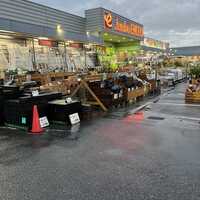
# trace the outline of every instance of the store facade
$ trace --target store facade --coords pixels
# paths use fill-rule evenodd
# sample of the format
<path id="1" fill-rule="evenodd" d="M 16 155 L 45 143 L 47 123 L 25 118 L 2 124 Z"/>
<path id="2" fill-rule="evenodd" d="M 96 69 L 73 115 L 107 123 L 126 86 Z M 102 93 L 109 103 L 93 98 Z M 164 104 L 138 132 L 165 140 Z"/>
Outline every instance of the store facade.
<path id="1" fill-rule="evenodd" d="M 164 59 L 164 58 L 168 56 L 169 52 L 170 44 L 166 42 L 161 41 L 150 38 L 145 37 L 143 41 L 141 41 L 141 53 L 138 57 L 138 60 L 141 60 L 143 62 L 156 62 L 160 60 L 160 61 Z"/>
<path id="2" fill-rule="evenodd" d="M 48 71 L 75 71 L 84 68 L 99 66 L 102 63 L 116 67 L 120 66 L 120 62 L 124 64 L 124 60 L 128 60 L 140 47 L 140 42 L 143 38 L 144 33 L 142 25 L 127 19 L 110 11 L 100 8 L 85 11 L 85 17 L 78 16 L 24 0 L 0 0 L 0 69 L 1 73 L 6 70 L 31 71 L 47 72 Z"/>
<path id="3" fill-rule="evenodd" d="M 144 29 L 142 25 L 108 10 L 101 8 L 97 8 L 95 9 L 90 9 L 85 12 L 86 20 L 86 28 L 89 35 L 97 36 L 101 39 L 104 44 L 103 52 L 100 53 L 100 58 L 102 65 L 106 66 L 110 66 L 113 68 L 115 68 L 128 65 L 130 62 L 131 64 L 134 57 L 140 50 L 140 41 L 142 41 L 144 37 Z"/>

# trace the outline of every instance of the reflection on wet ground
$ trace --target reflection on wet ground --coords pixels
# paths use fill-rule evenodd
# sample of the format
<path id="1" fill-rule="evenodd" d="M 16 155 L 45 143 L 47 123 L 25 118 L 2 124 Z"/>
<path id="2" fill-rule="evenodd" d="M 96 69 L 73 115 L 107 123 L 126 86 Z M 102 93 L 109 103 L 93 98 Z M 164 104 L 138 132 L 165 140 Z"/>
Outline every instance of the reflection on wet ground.
<path id="1" fill-rule="evenodd" d="M 185 84 L 180 84 L 177 88 L 166 93 L 158 99 L 152 99 L 142 110 L 135 110 L 135 107 L 121 108 L 109 113 L 105 116 L 97 116 L 93 119 L 72 127 L 55 126 L 46 130 L 45 134 L 40 136 L 31 136 L 22 131 L 15 129 L 0 128 L 0 199 L 7 200 L 19 200 L 24 199 L 39 200 L 43 199 L 54 200 L 61 200 L 65 199 L 76 200 L 114 200 L 118 199 L 135 200 L 145 199 L 166 200 L 180 199 L 185 200 L 191 199 L 198 200 L 200 196 L 200 153 L 200 136 L 199 132 L 200 126 L 200 106 L 185 105 L 184 100 L 184 96 Z"/>

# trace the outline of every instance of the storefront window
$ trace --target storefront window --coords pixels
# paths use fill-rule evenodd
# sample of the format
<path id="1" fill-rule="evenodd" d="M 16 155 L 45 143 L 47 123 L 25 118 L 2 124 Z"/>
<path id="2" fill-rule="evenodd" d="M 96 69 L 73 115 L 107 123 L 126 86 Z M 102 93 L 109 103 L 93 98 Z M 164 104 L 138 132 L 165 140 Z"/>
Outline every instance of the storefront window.
<path id="1" fill-rule="evenodd" d="M 57 44 L 57 46 L 52 46 L 52 47 L 40 45 L 38 40 L 34 40 L 35 59 L 36 67 L 35 65 L 35 70 L 40 72 L 41 73 L 52 72 L 56 72 L 65 71 L 66 66 L 65 59 L 65 49 L 64 44 L 60 43 Z"/>
<path id="2" fill-rule="evenodd" d="M 86 66 L 88 69 L 93 68 L 99 67 L 101 64 L 100 65 L 99 50 L 98 52 L 99 47 L 95 45 L 85 45 L 86 55 Z"/>
<path id="3" fill-rule="evenodd" d="M 28 71 L 37 71 L 41 73 L 56 72 L 66 72 L 64 71 L 73 72 L 87 70 L 95 67 L 100 65 L 99 59 L 96 46 L 91 44 L 85 45 L 82 43 L 78 43 L 72 42 L 68 43 L 52 41 L 47 39 L 46 40 L 32 39 L 13 39 L 0 39 L 0 73 L 2 78 L 2 73 L 6 71 L 8 72 L 12 71 L 19 74 L 25 73 Z"/>
<path id="4" fill-rule="evenodd" d="M 68 67 L 68 71 L 72 72 L 79 71 L 85 68 L 85 52 L 83 48 L 83 45 L 81 44 L 75 43 L 71 43 L 73 44 L 67 44 L 66 51 L 66 58 Z"/>
<path id="5" fill-rule="evenodd" d="M 19 71 L 27 71 L 32 69 L 32 55 L 30 49 L 30 44 L 28 41 L 21 39 L 0 39 L 0 68 L 1 72 L 3 71 L 16 70 L 16 69 Z"/>

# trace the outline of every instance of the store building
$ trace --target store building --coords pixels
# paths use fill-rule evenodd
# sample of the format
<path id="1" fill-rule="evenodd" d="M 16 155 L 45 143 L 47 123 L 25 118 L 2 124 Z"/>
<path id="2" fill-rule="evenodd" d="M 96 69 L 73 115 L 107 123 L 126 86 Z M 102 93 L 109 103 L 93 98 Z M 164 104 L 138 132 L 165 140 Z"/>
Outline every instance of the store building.
<path id="1" fill-rule="evenodd" d="M 161 41 L 150 38 L 145 37 L 143 41 L 141 41 L 141 54 L 137 58 L 143 62 L 156 61 L 163 60 L 164 57 L 168 56 L 169 52 L 169 50 L 170 44 L 166 42 Z"/>
<path id="2" fill-rule="evenodd" d="M 200 62 L 200 46 L 190 46 L 186 47 L 182 47 L 172 48 L 170 50 L 170 55 L 171 59 L 178 60 L 181 62 L 198 62 L 196 63 Z"/>
<path id="3" fill-rule="evenodd" d="M 62 70 L 67 71 L 74 71 L 86 67 L 93 67 L 100 64 L 97 58 L 100 54 L 100 60 L 102 63 L 116 67 L 128 61 L 131 56 L 139 50 L 140 42 L 143 38 L 144 33 L 142 25 L 121 16 L 105 9 L 101 8 L 87 10 L 84 17 L 71 14 L 42 5 L 25 0 L 0 0 L 0 71 L 17 69 L 22 70 L 36 70 L 41 72 Z"/>
<path id="4" fill-rule="evenodd" d="M 104 50 L 101 54 L 101 63 L 105 66 L 110 66 L 113 68 L 115 68 L 128 65 L 132 60 L 134 56 L 140 51 L 140 41 L 142 41 L 144 37 L 144 30 L 143 25 L 140 24 L 119 15 L 103 8 L 99 8 L 86 11 L 86 25 L 87 33 L 90 35 L 96 36 L 102 39 L 102 41 L 104 44 Z"/>

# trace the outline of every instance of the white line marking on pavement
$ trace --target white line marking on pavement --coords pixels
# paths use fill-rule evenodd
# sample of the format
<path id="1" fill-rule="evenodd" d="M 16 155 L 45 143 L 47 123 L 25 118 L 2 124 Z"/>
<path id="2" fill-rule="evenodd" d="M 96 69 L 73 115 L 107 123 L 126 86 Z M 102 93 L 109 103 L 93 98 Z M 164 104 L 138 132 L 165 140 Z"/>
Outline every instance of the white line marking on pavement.
<path id="1" fill-rule="evenodd" d="M 196 121 L 200 121 L 200 118 L 186 117 L 182 116 L 184 117 L 180 116 L 182 117 L 178 117 L 178 119 L 187 120 Z"/>
<path id="2" fill-rule="evenodd" d="M 184 104 L 170 103 L 155 103 L 158 105 L 165 105 L 178 106 L 192 107 L 200 107 L 200 105 L 192 104 Z"/>

